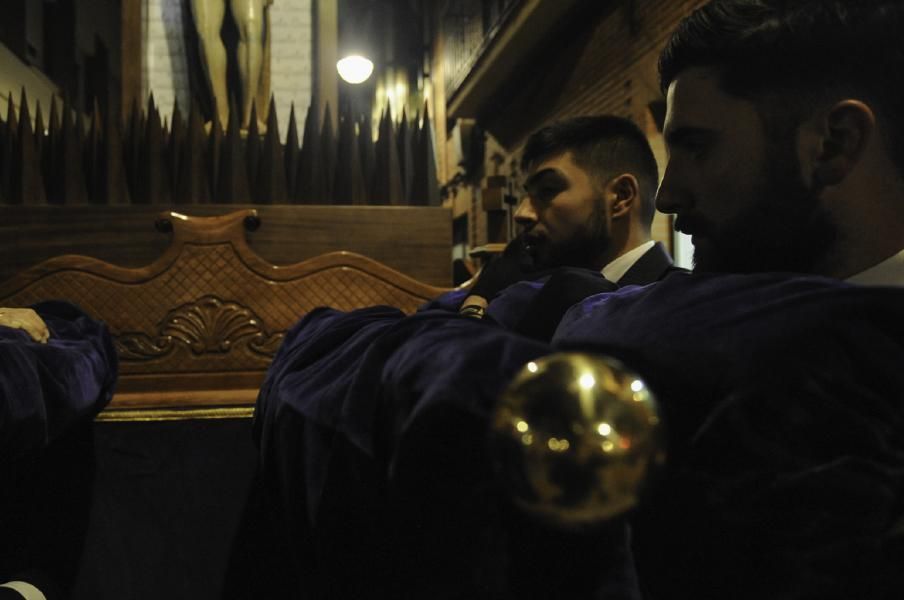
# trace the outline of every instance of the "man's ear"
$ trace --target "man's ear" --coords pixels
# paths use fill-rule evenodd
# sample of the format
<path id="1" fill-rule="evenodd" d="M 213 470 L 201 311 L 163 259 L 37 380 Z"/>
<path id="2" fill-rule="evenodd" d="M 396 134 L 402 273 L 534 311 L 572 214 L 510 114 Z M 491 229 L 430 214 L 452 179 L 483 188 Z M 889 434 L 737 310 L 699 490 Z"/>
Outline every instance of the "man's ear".
<path id="1" fill-rule="evenodd" d="M 870 106 L 859 100 L 850 99 L 838 102 L 827 111 L 823 127 L 821 143 L 814 166 L 814 181 L 820 188 L 840 184 L 859 162 L 876 127 L 876 119 L 875 114 Z"/>
<path id="2" fill-rule="evenodd" d="M 610 202 L 610 214 L 613 219 L 627 216 L 635 204 L 639 202 L 639 183 L 635 176 L 629 173 L 625 173 L 612 178 L 606 186 L 606 195 Z"/>

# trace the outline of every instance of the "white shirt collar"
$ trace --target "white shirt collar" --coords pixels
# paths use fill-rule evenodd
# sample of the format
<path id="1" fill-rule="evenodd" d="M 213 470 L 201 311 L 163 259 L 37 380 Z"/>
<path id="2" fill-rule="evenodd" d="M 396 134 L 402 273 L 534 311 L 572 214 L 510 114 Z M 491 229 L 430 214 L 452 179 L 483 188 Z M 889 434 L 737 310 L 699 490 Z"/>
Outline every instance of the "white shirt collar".
<path id="1" fill-rule="evenodd" d="M 650 249 L 655 245 L 655 241 L 651 240 L 640 245 L 610 262 L 601 271 L 602 275 L 609 281 L 617 283 L 634 264 Z"/>
<path id="2" fill-rule="evenodd" d="M 902 250 L 874 266 L 848 278 L 846 282 L 868 286 L 904 286 L 904 250 Z"/>

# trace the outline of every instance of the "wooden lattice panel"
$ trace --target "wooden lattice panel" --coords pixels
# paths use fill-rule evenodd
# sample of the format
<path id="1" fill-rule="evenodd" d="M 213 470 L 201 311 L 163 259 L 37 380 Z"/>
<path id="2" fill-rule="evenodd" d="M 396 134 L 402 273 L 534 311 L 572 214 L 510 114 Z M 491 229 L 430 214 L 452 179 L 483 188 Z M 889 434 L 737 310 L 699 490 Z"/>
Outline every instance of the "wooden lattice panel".
<path id="1" fill-rule="evenodd" d="M 250 402 L 286 330 L 307 312 L 321 305 L 346 310 L 379 304 L 390 305 L 410 313 L 427 300 L 445 291 L 419 282 L 366 257 L 346 252 L 329 253 L 291 266 L 277 267 L 260 258 L 246 244 L 243 226 L 256 223 L 255 211 L 245 210 L 221 217 L 186 217 L 172 213 L 163 218 L 173 229 L 173 243 L 159 259 L 144 268 L 128 269 L 87 257 L 71 256 L 57 257 L 27 270 L 0 285 L 0 305 L 21 306 L 53 298 L 70 300 L 110 326 L 120 358 L 120 382 L 113 406 L 155 406 L 191 404 L 229 404 Z"/>

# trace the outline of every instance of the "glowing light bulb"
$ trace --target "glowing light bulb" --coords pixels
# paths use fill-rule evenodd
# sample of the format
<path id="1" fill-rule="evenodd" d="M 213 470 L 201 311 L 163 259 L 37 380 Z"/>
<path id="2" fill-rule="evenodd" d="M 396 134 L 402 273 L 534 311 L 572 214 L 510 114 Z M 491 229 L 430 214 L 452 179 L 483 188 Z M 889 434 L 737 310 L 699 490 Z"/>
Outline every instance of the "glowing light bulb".
<path id="1" fill-rule="evenodd" d="M 374 66 L 372 61 L 360 55 L 351 55 L 343 58 L 337 62 L 337 69 L 340 76 L 344 81 L 353 84 L 359 84 L 367 80 L 373 72 Z"/>

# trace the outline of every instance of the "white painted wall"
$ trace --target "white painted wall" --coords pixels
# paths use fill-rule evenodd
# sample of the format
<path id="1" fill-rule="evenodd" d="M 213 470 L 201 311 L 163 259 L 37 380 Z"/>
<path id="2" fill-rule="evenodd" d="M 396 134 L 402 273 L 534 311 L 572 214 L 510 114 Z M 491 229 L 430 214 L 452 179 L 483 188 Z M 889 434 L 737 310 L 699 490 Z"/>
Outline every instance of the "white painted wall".
<path id="1" fill-rule="evenodd" d="M 4 45 L 0 43 L 0 117 L 5 121 L 9 94 L 12 94 L 13 103 L 18 112 L 22 88 L 25 88 L 29 106 L 30 118 L 35 119 L 36 104 L 40 101 L 45 125 L 50 111 L 51 96 L 59 95 L 59 90 L 55 84 L 38 70 L 22 62 L 19 57 Z"/>

